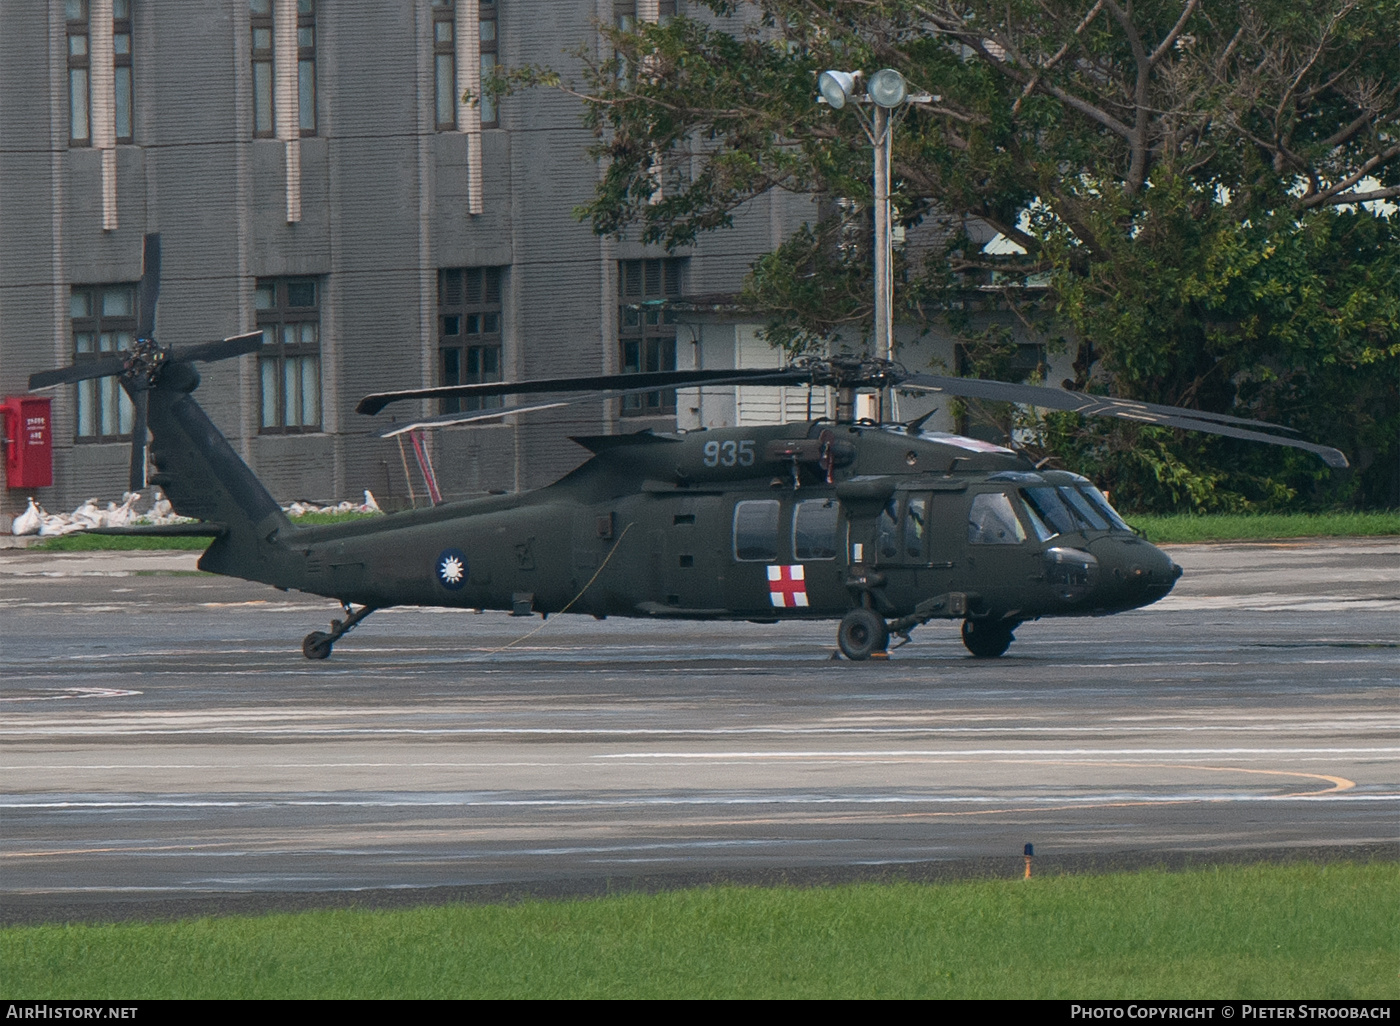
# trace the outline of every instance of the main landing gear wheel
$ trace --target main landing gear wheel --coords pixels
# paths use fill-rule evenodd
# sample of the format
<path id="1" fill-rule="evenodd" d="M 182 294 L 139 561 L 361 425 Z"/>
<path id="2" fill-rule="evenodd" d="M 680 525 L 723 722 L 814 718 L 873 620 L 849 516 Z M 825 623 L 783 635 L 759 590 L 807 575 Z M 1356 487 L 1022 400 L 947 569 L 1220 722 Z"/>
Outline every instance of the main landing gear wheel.
<path id="1" fill-rule="evenodd" d="M 963 642 L 975 658 L 995 658 L 1000 656 L 1006 651 L 1013 639 L 1014 626 L 998 622 L 964 620 L 961 630 Z"/>
<path id="2" fill-rule="evenodd" d="M 331 654 L 333 643 L 330 635 L 324 632 L 314 631 L 306 636 L 303 641 L 302 650 L 305 657 L 309 659 L 318 660 L 324 660 Z"/>
<path id="3" fill-rule="evenodd" d="M 888 629 L 884 619 L 868 608 L 856 608 L 847 613 L 841 621 L 838 630 L 838 644 L 842 653 L 853 662 L 867 660 L 873 653 L 885 651 L 888 641 Z"/>

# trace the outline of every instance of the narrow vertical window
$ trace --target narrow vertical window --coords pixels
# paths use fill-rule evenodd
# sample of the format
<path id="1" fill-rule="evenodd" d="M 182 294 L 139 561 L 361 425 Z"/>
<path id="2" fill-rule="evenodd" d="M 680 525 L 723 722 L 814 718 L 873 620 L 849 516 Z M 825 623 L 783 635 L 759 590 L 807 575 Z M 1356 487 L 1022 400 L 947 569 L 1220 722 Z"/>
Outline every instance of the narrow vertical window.
<path id="1" fill-rule="evenodd" d="M 253 128 L 255 137 L 272 138 L 275 133 L 273 88 L 273 27 L 272 0 L 250 0 L 250 10 L 253 98 Z"/>
<path id="2" fill-rule="evenodd" d="M 133 348 L 136 327 L 135 306 L 136 286 L 128 283 L 96 286 L 73 286 L 70 295 L 70 316 L 75 364 Z M 131 435 L 134 419 L 132 404 L 115 376 L 80 381 L 76 387 L 76 440 L 86 442 L 112 441 Z"/>
<path id="3" fill-rule="evenodd" d="M 675 314 L 666 301 L 680 297 L 682 259 L 656 259 L 619 261 L 619 322 L 620 366 L 622 373 L 640 373 L 676 370 L 676 341 Z M 664 390 L 623 398 L 623 416 L 636 416 L 674 414 L 676 407 L 675 390 Z"/>
<path id="4" fill-rule="evenodd" d="M 613 9 L 614 16 L 613 21 L 614 27 L 621 32 L 628 33 L 634 31 L 637 21 L 637 0 L 614 0 Z M 624 82 L 631 78 L 631 70 L 625 57 L 619 54 L 617 74 L 619 82 Z"/>
<path id="5" fill-rule="evenodd" d="M 114 95 L 115 133 L 117 143 L 130 143 L 134 141 L 133 120 L 133 43 L 131 9 L 131 0 L 113 0 Z"/>
<path id="6" fill-rule="evenodd" d="M 471 384 L 502 381 L 502 282 L 504 268 L 498 267 L 444 269 L 439 271 L 439 380 L 442 385 Z M 500 396 L 482 399 L 443 399 L 441 413 L 451 413 L 495 408 L 501 405 Z"/>
<path id="7" fill-rule="evenodd" d="M 498 40 L 497 3 L 493 0 L 481 0 L 479 8 L 480 68 L 480 81 L 485 85 L 492 75 L 497 64 Z M 483 87 L 479 103 L 481 123 L 483 127 L 496 127 L 498 123 L 498 110 L 495 98 L 488 95 Z"/>
<path id="8" fill-rule="evenodd" d="M 314 279 L 282 279 L 259 279 L 255 289 L 256 320 L 263 333 L 263 344 L 259 356 L 260 403 L 260 432 L 265 433 L 300 433 L 321 431 L 320 321 L 320 283 Z"/>
<path id="9" fill-rule="evenodd" d="M 90 69 L 88 7 L 87 0 L 65 0 L 68 88 L 69 128 L 70 146 L 87 146 L 91 144 L 90 92 Z"/>
<path id="10" fill-rule="evenodd" d="M 302 136 L 316 135 L 316 90 L 315 17 L 314 0 L 297 0 L 298 92 L 299 129 Z"/>
<path id="11" fill-rule="evenodd" d="M 456 130 L 458 97 L 456 65 L 455 0 L 432 0 L 433 62 L 434 73 L 435 125 L 439 131 Z"/>

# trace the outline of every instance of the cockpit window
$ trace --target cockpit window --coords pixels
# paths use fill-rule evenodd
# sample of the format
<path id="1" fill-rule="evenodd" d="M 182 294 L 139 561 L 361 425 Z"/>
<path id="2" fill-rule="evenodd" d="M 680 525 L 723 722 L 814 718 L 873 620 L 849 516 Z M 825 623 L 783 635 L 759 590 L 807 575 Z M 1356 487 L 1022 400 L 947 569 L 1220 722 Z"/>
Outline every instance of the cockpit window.
<path id="1" fill-rule="evenodd" d="M 1007 496 L 1003 492 L 976 494 L 970 507 L 967 534 L 968 542 L 974 544 L 1017 544 L 1026 541 L 1026 535 Z"/>
<path id="2" fill-rule="evenodd" d="M 1077 486 L 1077 490 L 1118 530 L 1131 531 L 1131 528 L 1112 507 L 1105 495 L 1092 485 L 1085 483 Z"/>
<path id="3" fill-rule="evenodd" d="M 1057 490 L 1080 518 L 1093 530 L 1109 530 L 1109 522 L 1082 493 L 1080 489 L 1072 487 L 1061 487 Z"/>
<path id="4" fill-rule="evenodd" d="M 1023 494 L 1023 508 L 1039 541 L 1044 542 L 1056 536 L 1057 532 L 1048 527 L 1037 513 L 1027 498 Z"/>
<path id="5" fill-rule="evenodd" d="M 1055 533 L 1075 533 L 1080 529 L 1079 522 L 1060 496 L 1056 488 L 1048 487 L 1022 488 L 1021 494 L 1029 508 L 1033 510 L 1045 524 L 1049 525 Z"/>

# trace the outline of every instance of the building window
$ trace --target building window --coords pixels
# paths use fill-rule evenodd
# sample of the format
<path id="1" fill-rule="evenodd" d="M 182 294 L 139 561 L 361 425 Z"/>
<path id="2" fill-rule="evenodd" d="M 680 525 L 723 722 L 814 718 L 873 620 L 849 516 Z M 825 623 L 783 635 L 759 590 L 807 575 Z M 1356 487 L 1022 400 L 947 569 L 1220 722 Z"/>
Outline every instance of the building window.
<path id="1" fill-rule="evenodd" d="M 250 18 L 252 41 L 253 120 L 255 137 L 272 137 L 275 133 L 273 89 L 273 27 L 272 0 L 250 0 Z"/>
<path id="2" fill-rule="evenodd" d="M 439 271 L 439 372 L 441 385 L 473 384 L 502 381 L 502 267 L 444 269 Z M 452 413 L 501 407 L 501 396 L 481 399 L 442 399 L 441 413 Z"/>
<path id="3" fill-rule="evenodd" d="M 297 37 L 299 129 L 302 136 L 314 135 L 316 131 L 316 90 L 315 21 L 314 0 L 297 0 Z"/>
<path id="4" fill-rule="evenodd" d="M 435 126 L 440 131 L 450 131 L 459 128 L 457 117 L 458 102 L 462 91 L 458 83 L 456 63 L 456 0 L 432 0 L 433 62 L 435 109 Z M 497 3 L 492 0 L 482 0 L 479 4 L 479 79 L 484 84 L 497 66 Z M 494 98 L 483 94 L 477 97 L 480 122 L 483 127 L 496 127 L 498 123 L 498 108 Z"/>
<path id="5" fill-rule="evenodd" d="M 320 287 L 317 279 L 283 279 L 258 279 L 255 291 L 256 320 L 263 333 L 263 345 L 259 355 L 260 397 L 260 429 L 262 433 L 288 433 L 321 431 L 320 343 L 319 339 Z"/>
<path id="6" fill-rule="evenodd" d="M 132 79 L 133 45 L 131 9 L 131 0 L 113 0 L 114 97 L 115 133 L 117 143 L 133 143 L 133 83 Z"/>
<path id="7" fill-rule="evenodd" d="M 484 85 L 493 73 L 497 65 L 498 43 L 497 3 L 492 0 L 481 0 L 479 8 L 480 70 L 480 80 Z M 487 96 L 483 88 L 483 94 L 479 99 L 479 110 L 482 127 L 495 127 L 499 124 L 496 98 Z"/>
<path id="8" fill-rule="evenodd" d="M 133 283 L 96 286 L 74 286 L 70 295 L 70 312 L 75 363 L 96 359 L 119 350 L 130 350 L 133 346 L 136 327 L 135 303 L 136 287 Z M 78 441 L 108 441 L 130 436 L 133 426 L 133 407 L 116 376 L 79 381 L 76 386 L 76 437 Z"/>
<path id="9" fill-rule="evenodd" d="M 90 101 L 90 70 L 88 8 L 87 0 L 65 0 L 68 83 L 69 131 L 70 146 L 86 146 L 91 144 Z"/>
<path id="10" fill-rule="evenodd" d="M 623 374 L 676 370 L 676 344 L 675 313 L 667 307 L 667 300 L 680 296 L 682 260 L 678 259 L 648 259 L 619 261 L 619 314 L 620 364 Z M 623 416 L 635 416 L 673 414 L 676 409 L 676 397 L 674 389 L 624 397 L 622 409 Z"/>
<path id="11" fill-rule="evenodd" d="M 254 136 L 268 138 L 276 136 L 275 105 L 275 63 L 274 0 L 249 0 L 252 41 L 253 119 Z M 314 0 L 297 0 L 296 56 L 297 60 L 298 126 L 301 136 L 315 135 L 316 131 L 315 19 Z"/>
<path id="12" fill-rule="evenodd" d="M 434 65 L 435 115 L 436 128 L 441 131 L 450 131 L 457 127 L 457 99 L 455 47 L 455 0 L 432 0 L 433 61 Z"/>

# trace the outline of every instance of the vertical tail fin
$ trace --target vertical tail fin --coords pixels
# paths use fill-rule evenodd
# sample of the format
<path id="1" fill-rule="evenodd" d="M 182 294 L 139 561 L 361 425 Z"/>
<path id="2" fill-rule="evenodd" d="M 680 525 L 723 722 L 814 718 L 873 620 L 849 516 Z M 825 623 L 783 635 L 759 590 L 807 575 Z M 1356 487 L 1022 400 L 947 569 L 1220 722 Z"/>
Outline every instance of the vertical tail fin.
<path id="1" fill-rule="evenodd" d="M 224 526 L 226 532 L 214 541 L 201 560 L 200 569 L 276 584 L 286 572 L 285 561 L 285 546 L 276 540 L 277 533 L 292 526 L 279 505 L 190 394 L 198 383 L 198 375 L 189 364 L 173 361 L 165 367 L 158 384 L 150 390 L 148 418 L 152 438 L 151 453 L 157 472 L 150 481 L 161 487 L 176 513 Z"/>

